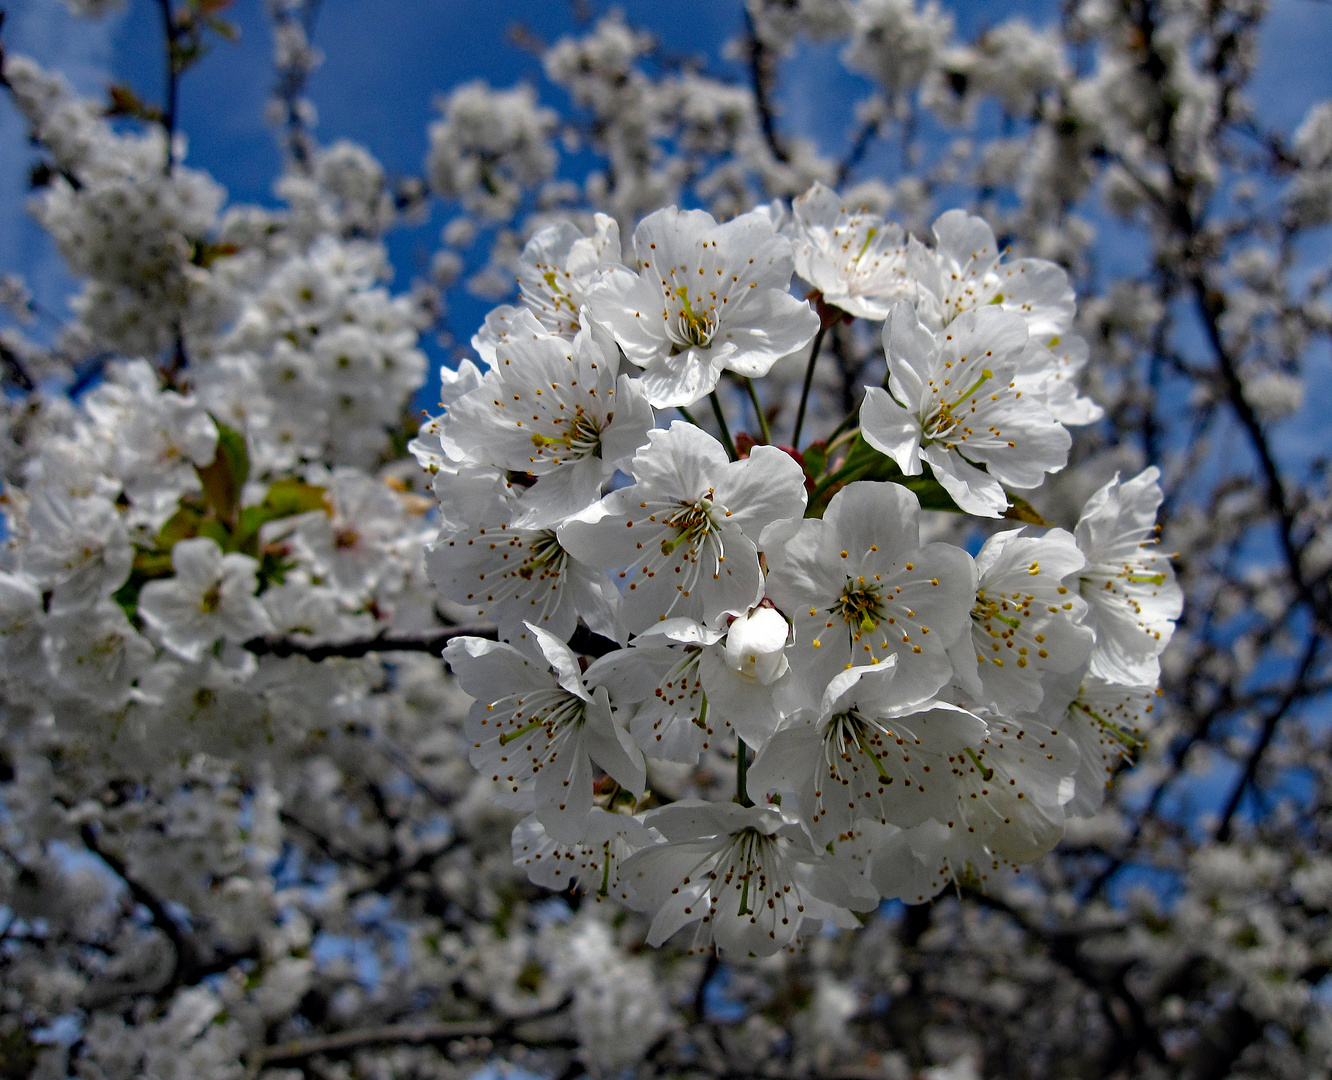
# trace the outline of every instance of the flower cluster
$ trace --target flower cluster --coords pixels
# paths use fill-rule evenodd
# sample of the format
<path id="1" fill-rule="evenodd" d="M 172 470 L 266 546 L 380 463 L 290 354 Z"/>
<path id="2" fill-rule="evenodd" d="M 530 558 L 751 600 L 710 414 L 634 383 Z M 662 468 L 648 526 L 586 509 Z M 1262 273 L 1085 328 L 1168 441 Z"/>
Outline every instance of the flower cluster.
<path id="1" fill-rule="evenodd" d="M 248 757 L 299 744 L 340 716 L 358 716 L 366 670 L 277 657 L 255 645 L 270 636 L 300 643 L 361 638 L 435 623 L 423 559 L 425 500 L 410 493 L 411 465 L 378 476 L 412 394 L 425 378 L 414 304 L 382 287 L 388 264 L 383 246 L 367 238 L 383 195 L 381 167 L 360 149 L 337 145 L 314 156 L 309 175 L 283 185 L 293 202 L 290 211 L 237 210 L 217 221 L 220 188 L 178 164 L 164 173 L 161 135 L 121 136 L 60 80 L 18 56 L 5 61 L 5 75 L 57 168 L 35 206 L 74 269 L 89 278 L 79 302 L 79 334 L 120 347 L 161 348 L 169 362 L 103 358 L 77 401 L 35 394 L 23 446 L 13 445 L 5 473 L 5 546 L 0 558 L 0 687 L 8 732 L 54 730 L 87 760 L 140 777 L 200 752 Z M 194 285 L 211 292 L 228 319 L 209 330 Z M 99 323 L 101 298 L 124 324 L 128 337 Z M 180 296 L 160 292 L 192 282 Z"/>
<path id="2" fill-rule="evenodd" d="M 720 224 L 704 211 L 656 210 L 638 225 L 627 253 L 610 218 L 587 237 L 567 222 L 538 230 L 521 256 L 522 305 L 495 311 L 476 341 L 489 369 L 465 365 L 446 378 L 444 408 L 412 446 L 431 474 L 442 526 L 426 560 L 443 597 L 498 625 L 500 641 L 461 636 L 443 654 L 474 703 L 465 725 L 471 760 L 503 803 L 528 814 L 513 834 L 514 859 L 540 884 L 578 886 L 647 913 L 652 945 L 692 926 L 693 943 L 764 956 L 792 943 L 808 919 L 848 926 L 886 897 L 923 902 L 953 880 L 977 881 L 1043 855 L 1061 838 L 1067 813 L 1093 813 L 1111 774 L 1149 727 L 1163 651 L 1182 605 L 1169 560 L 1155 549 L 1156 470 L 1110 483 L 1091 497 L 1073 532 L 1049 526 L 1018 496 L 1067 464 L 1071 426 L 1099 415 L 1074 384 L 1087 347 L 1072 331 L 1074 297 L 1063 270 L 1041 259 L 1007 259 L 984 220 L 953 210 L 936 221 L 930 246 L 872 213 L 847 211 L 833 191 L 817 184 L 786 212 L 779 203 Z M 773 444 L 756 381 L 789 357 L 807 358 L 812 376 L 823 331 L 838 318 L 882 321 L 888 375 L 830 437 L 800 449 Z M 952 510 L 978 548 L 922 536 L 923 507 Z M 732 390 L 745 390 L 758 413 L 760 434 L 732 440 L 725 404 Z M 715 435 L 689 412 L 707 398 Z M 986 527 L 1006 514 L 1030 524 L 998 531 Z M 810 286 L 806 300 L 791 292 L 793 274 Z"/>

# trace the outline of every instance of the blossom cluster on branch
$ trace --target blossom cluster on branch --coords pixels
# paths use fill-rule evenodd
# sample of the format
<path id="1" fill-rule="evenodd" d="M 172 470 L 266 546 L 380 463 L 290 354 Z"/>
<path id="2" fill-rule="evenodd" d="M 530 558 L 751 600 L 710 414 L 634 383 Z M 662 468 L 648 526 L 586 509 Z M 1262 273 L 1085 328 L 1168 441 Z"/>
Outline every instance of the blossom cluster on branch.
<path id="1" fill-rule="evenodd" d="M 1332 745 L 1318 715 L 1332 689 L 1332 500 L 1313 371 L 1332 332 L 1325 230 L 1332 219 L 1332 108 L 1314 101 L 1290 132 L 1266 121 L 1255 77 L 1271 15 L 1249 0 L 1082 0 L 965 35 L 936 0 L 743 0 L 718 58 L 681 58 L 622 15 L 575 3 L 559 41 L 513 28 L 546 84 L 445 86 L 417 175 L 394 176 L 364 147 L 315 137 L 320 0 L 270 0 L 276 79 L 268 114 L 285 159 L 269 208 L 237 204 L 190 156 L 180 89 L 235 34 L 226 0 L 142 3 L 161 29 L 166 86 L 159 99 L 120 84 L 94 102 L 30 59 L 0 50 L 0 92 L 31 135 L 30 210 L 76 281 L 67 314 L 12 272 L 0 287 L 0 1077 L 244 1080 L 470 1077 L 485 1067 L 556 1076 L 798 1080 L 1306 1079 L 1332 1069 Z M 813 132 L 796 123 L 788 79 L 817 61 L 862 96 Z M 440 238 L 412 281 L 393 280 L 388 230 L 432 227 Z M 64 0 L 77 15 L 116 18 L 116 0 Z M 457 324 L 479 297 L 491 310 L 470 340 Z"/>
<path id="2" fill-rule="evenodd" d="M 720 224 L 704 211 L 657 210 L 638 224 L 623 265 L 616 222 L 601 217 L 591 237 L 564 223 L 536 232 L 522 254 L 523 306 L 496 308 L 475 342 L 489 370 L 464 365 L 449 383 L 447 408 L 412 446 L 432 474 L 443 526 L 426 559 L 442 595 L 500 626 L 499 642 L 460 636 L 443 653 L 474 704 L 466 724 L 472 762 L 526 818 L 514 830 L 514 852 L 537 884 L 572 882 L 651 914 L 650 944 L 692 925 L 693 941 L 764 956 L 793 942 L 807 919 L 849 926 L 883 899 L 928 900 L 954 879 L 977 881 L 1046 853 L 1062 835 L 1066 810 L 1095 812 L 1116 759 L 1144 739 L 1158 692 L 1159 661 L 1183 602 L 1168 560 L 1156 550 L 1157 471 L 1107 485 L 1090 498 L 1075 531 L 1030 527 L 993 533 L 977 551 L 921 539 L 921 501 L 990 519 L 1010 508 L 1004 484 L 1029 491 L 1067 463 L 1071 424 L 1100 415 L 1073 382 L 1087 349 L 1073 331 L 1074 301 L 1065 273 L 1044 259 L 1005 260 L 984 221 L 953 210 L 936 221 L 932 248 L 874 214 L 849 210 L 819 184 L 786 208 L 776 203 Z M 888 389 L 871 387 L 840 439 L 815 443 L 810 454 L 771 444 L 759 380 L 786 358 L 818 363 L 817 334 L 854 314 L 883 323 Z M 745 384 L 763 434 L 739 454 L 718 390 L 727 379 Z M 579 621 L 620 647 L 582 663 L 566 643 Z M 709 398 L 722 441 L 693 424 L 689 409 Z M 667 762 L 694 773 L 661 789 L 648 777 Z M 813 303 L 790 294 L 793 273 L 813 285 Z M 734 787 L 716 776 L 722 758 L 736 761 Z"/>

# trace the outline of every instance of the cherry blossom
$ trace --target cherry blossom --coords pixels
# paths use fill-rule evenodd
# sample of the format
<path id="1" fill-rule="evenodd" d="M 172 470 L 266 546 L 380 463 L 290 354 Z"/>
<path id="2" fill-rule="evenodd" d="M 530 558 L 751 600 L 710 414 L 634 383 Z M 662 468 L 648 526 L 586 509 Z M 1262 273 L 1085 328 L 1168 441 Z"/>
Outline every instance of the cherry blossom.
<path id="1" fill-rule="evenodd" d="M 681 211 L 671 206 L 646 217 L 633 234 L 637 273 L 611 268 L 587 295 L 591 317 L 606 325 L 631 361 L 645 369 L 641 381 L 653 407 L 688 406 L 714 391 L 723 370 L 749 377 L 765 376 L 775 362 L 807 345 L 819 326 L 814 310 L 787 292 L 793 267 L 790 241 L 776 233 L 768 216 L 750 212 L 721 225 L 703 211 Z"/>

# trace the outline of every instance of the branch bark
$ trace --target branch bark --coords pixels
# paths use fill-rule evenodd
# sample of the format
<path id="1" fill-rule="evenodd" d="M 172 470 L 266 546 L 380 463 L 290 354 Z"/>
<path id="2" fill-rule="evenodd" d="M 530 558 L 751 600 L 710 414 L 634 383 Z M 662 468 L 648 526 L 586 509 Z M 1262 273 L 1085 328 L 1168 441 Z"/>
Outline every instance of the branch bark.
<path id="1" fill-rule="evenodd" d="M 373 637 L 334 642 L 309 643 L 281 635 L 271 635 L 252 639 L 243 646 L 257 656 L 269 655 L 281 658 L 299 656 L 317 662 L 333 658 L 358 658 L 380 652 L 417 652 L 439 655 L 451 640 L 459 637 L 472 636 L 498 640 L 498 628 L 491 624 L 467 624 L 420 632 L 393 633 L 386 630 Z M 593 656 L 601 656 L 620 647 L 617 643 L 580 625 L 570 639 L 569 645 L 577 652 Z"/>

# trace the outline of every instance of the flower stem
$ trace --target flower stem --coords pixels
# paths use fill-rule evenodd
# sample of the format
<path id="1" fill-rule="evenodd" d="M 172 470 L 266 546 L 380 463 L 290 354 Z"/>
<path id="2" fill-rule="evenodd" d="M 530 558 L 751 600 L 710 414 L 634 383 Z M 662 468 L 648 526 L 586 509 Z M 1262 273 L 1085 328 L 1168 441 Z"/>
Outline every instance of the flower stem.
<path id="1" fill-rule="evenodd" d="M 746 808 L 754 805 L 747 792 L 747 774 L 749 763 L 748 748 L 745 742 L 737 736 L 736 792 L 735 801 Z"/>
<path id="2" fill-rule="evenodd" d="M 819 329 L 813 339 L 810 356 L 807 365 L 792 438 L 792 446 L 798 449 L 809 397 L 811 390 L 817 359 L 827 327 L 821 322 Z"/>
<path id="3" fill-rule="evenodd" d="M 837 437 L 857 426 L 861 402 L 858 402 L 828 437 L 827 441 L 830 447 L 836 443 Z"/>
<path id="4" fill-rule="evenodd" d="M 721 440 L 731 461 L 737 461 L 739 457 L 728 427 L 717 392 L 714 390 L 709 397 L 720 432 Z"/>
<path id="5" fill-rule="evenodd" d="M 754 382 L 751 378 L 745 377 L 744 382 L 757 416 L 763 444 L 770 444 L 772 440 L 768 421 L 760 402 Z"/>

